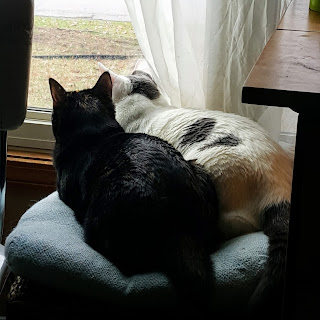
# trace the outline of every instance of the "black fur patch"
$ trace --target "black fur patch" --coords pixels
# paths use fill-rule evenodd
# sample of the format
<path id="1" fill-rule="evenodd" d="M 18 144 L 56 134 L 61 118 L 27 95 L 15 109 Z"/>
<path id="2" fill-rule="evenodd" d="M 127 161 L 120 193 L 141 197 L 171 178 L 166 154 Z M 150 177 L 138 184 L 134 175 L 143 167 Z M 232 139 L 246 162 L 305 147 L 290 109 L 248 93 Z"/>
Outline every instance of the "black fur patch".
<path id="1" fill-rule="evenodd" d="M 150 75 L 142 71 L 134 71 L 132 75 L 128 76 L 132 84 L 133 88 L 131 94 L 135 94 L 136 93 L 141 94 L 143 95 L 151 100 L 157 99 L 160 95 L 160 93 L 155 82 L 152 79 Z"/>
<path id="2" fill-rule="evenodd" d="M 198 150 L 202 151 L 209 148 L 219 146 L 226 146 L 233 147 L 239 145 L 241 142 L 241 140 L 237 137 L 232 134 L 226 136 L 218 138 L 218 139 L 205 145 Z"/>
<path id="3" fill-rule="evenodd" d="M 287 236 L 289 226 L 290 208 L 290 203 L 284 200 L 283 202 L 266 207 L 263 213 L 263 230 L 265 234 L 272 237 L 275 235 L 285 234 Z"/>
<path id="4" fill-rule="evenodd" d="M 192 145 L 194 143 L 200 142 L 206 139 L 215 125 L 216 121 L 210 118 L 201 118 L 192 124 L 186 127 L 184 135 L 182 137 L 180 144 L 182 146 L 188 145 Z"/>

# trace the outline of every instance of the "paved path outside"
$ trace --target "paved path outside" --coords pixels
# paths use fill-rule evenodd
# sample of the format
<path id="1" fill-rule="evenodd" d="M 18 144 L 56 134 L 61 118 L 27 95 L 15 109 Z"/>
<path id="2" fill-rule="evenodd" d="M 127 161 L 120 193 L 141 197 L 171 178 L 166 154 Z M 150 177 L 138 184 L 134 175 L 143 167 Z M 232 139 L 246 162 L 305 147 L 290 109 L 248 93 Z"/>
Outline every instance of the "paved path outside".
<path id="1" fill-rule="evenodd" d="M 130 17 L 128 13 L 126 5 L 124 0 L 34 0 L 35 10 L 35 15 L 56 17 L 79 18 L 96 19 L 118 21 L 130 21 Z"/>

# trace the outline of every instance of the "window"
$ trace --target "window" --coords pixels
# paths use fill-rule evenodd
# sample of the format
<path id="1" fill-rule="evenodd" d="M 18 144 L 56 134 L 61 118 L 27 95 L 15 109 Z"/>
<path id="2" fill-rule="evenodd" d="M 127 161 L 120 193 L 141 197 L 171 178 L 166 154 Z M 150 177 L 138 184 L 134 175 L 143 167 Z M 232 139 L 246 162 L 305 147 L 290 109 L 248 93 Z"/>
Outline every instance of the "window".
<path id="1" fill-rule="evenodd" d="M 49 77 L 55 78 L 66 90 L 80 90 L 94 85 L 100 74 L 97 64 L 98 60 L 114 71 L 121 74 L 130 74 L 135 63 L 142 55 L 130 21 L 124 1 L 108 1 L 94 0 L 86 1 L 45 1 L 35 0 L 35 13 L 29 86 L 27 116 L 23 125 L 19 129 L 8 132 L 8 144 L 12 146 L 26 147 L 51 152 L 54 145 L 54 139 L 51 128 L 51 115 L 52 101 L 48 81 Z"/>
<path id="2" fill-rule="evenodd" d="M 97 61 L 101 62 L 112 70 L 120 74 L 130 74 L 134 64 L 142 55 L 132 27 L 126 5 L 124 0 L 113 1 L 109 0 L 62 0 L 48 1 L 34 0 L 35 6 L 35 19 L 30 79 L 27 117 L 23 125 L 18 130 L 8 131 L 8 144 L 12 146 L 26 147 L 51 152 L 54 142 L 51 127 L 51 109 L 52 102 L 47 78 L 52 77 L 59 82 L 68 90 L 77 90 L 92 86 L 96 81 L 99 75 Z M 285 143 L 293 144 L 295 140 L 295 133 L 297 114 L 288 110 L 284 110 L 280 140 Z M 263 10 L 272 14 L 273 7 L 288 5 L 289 0 L 282 0 L 281 4 L 272 3 Z M 161 20 L 157 21 L 155 12 L 147 16 L 149 28 Z M 157 45 L 161 44 L 165 53 L 165 46 L 168 42 L 159 40 L 152 42 Z M 216 65 L 219 70 L 221 62 L 217 58 Z M 217 100 L 217 105 L 222 106 L 224 101 Z M 164 16 L 159 10 L 158 14 Z M 249 37 L 253 41 L 255 37 Z M 169 63 L 173 62 L 168 58 Z M 165 82 L 171 85 L 170 81 Z"/>

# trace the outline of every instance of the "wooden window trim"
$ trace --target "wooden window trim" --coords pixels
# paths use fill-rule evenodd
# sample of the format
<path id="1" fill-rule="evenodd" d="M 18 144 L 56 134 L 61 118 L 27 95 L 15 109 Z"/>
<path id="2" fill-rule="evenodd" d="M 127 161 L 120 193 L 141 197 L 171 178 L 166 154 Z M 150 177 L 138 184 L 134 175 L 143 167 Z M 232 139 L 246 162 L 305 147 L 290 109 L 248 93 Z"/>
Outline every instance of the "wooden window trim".
<path id="1" fill-rule="evenodd" d="M 56 186 L 56 175 L 52 160 L 52 155 L 46 153 L 25 151 L 10 149 L 9 147 L 7 158 L 7 171 L 6 176 L 8 182 L 24 183 L 29 184 L 35 184 L 47 186 Z"/>

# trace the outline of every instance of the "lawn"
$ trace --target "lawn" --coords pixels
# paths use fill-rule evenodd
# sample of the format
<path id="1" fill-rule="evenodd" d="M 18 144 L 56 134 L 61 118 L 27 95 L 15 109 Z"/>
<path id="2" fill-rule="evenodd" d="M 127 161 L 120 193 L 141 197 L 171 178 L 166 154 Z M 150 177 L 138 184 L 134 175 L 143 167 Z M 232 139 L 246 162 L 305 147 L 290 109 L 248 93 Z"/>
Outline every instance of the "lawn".
<path id="1" fill-rule="evenodd" d="M 93 86 L 97 80 L 100 74 L 97 65 L 98 60 L 115 72 L 122 74 L 130 74 L 135 63 L 142 55 L 131 24 L 130 22 L 120 22 L 96 20 L 78 19 L 66 19 L 42 17 L 35 17 L 33 39 L 28 102 L 28 106 L 51 108 L 52 102 L 48 82 L 49 76 L 58 81 L 66 90 L 79 90 Z"/>

